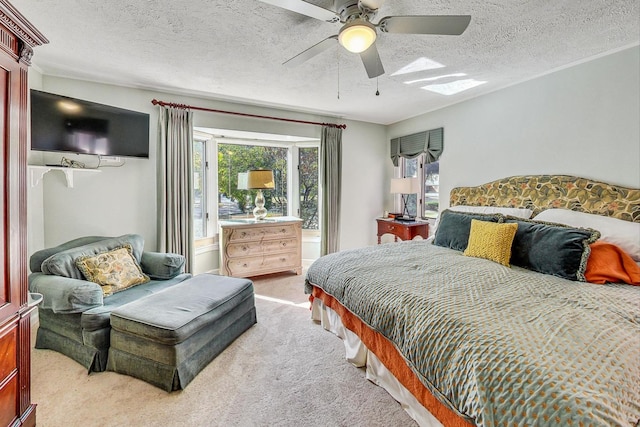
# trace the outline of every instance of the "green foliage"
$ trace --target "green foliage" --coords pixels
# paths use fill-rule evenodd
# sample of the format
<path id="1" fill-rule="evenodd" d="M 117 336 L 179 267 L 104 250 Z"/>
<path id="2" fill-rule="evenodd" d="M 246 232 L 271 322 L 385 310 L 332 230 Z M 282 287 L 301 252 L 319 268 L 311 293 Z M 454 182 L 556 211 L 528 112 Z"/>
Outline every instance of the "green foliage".
<path id="1" fill-rule="evenodd" d="M 257 190 L 238 190 L 238 173 L 245 172 L 252 169 L 270 169 L 274 171 L 275 189 L 262 191 L 265 197 L 265 206 L 271 214 L 286 215 L 288 206 L 287 193 L 287 162 L 288 152 L 287 148 L 231 144 L 218 144 L 218 193 L 234 201 L 241 212 L 248 213 L 252 211 Z M 319 229 L 318 210 L 318 149 L 301 147 L 299 151 L 300 211 L 304 229 Z"/>
<path id="2" fill-rule="evenodd" d="M 319 229 L 318 206 L 318 148 L 299 148 L 300 210 L 300 216 L 303 220 L 302 229 Z"/>
<path id="3" fill-rule="evenodd" d="M 238 190 L 238 173 L 245 172 L 252 169 L 269 169 L 274 170 L 274 176 L 276 180 L 276 189 L 263 191 L 265 198 L 265 206 L 268 210 L 285 205 L 285 214 L 286 212 L 287 172 L 286 168 L 287 156 L 287 148 L 228 144 L 227 144 L 218 144 L 218 184 L 219 194 L 223 194 L 235 201 L 242 212 L 249 212 L 253 204 L 257 190 Z"/>

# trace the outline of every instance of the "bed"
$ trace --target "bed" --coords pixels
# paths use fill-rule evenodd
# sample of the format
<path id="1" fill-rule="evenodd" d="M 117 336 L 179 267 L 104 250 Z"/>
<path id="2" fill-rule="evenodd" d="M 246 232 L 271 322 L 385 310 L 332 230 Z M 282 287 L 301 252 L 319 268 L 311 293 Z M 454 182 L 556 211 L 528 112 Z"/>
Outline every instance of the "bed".
<path id="1" fill-rule="evenodd" d="M 597 245 L 616 248 L 629 273 L 627 282 L 639 281 L 636 246 L 640 244 L 640 191 L 577 177 L 540 175 L 511 177 L 478 186 L 455 188 L 450 195 L 451 209 L 443 213 L 435 238 L 386 244 L 344 251 L 319 258 L 308 270 L 304 286 L 312 303 L 312 318 L 344 340 L 347 361 L 366 368 L 367 378 L 385 388 L 421 426 L 576 425 L 637 425 L 640 421 L 640 287 L 605 278 L 597 284 L 584 281 L 594 276 Z M 480 227 L 512 232 L 510 267 L 483 257 L 465 255 Z M 470 220 L 465 251 L 447 246 L 447 230 L 462 230 L 459 221 Z M 559 250 L 537 247 L 542 230 L 551 230 Z M 550 264 L 519 266 L 512 262 L 520 255 Z M 581 252 L 565 257 L 565 242 L 556 239 L 575 240 L 571 250 Z M 563 219 L 563 215 L 579 217 L 560 226 L 556 222 L 537 218 Z M 569 276 L 552 265 L 561 258 L 563 268 L 573 262 Z M 614 223 L 614 232 L 598 221 Z M 587 236 L 577 241 L 576 235 Z"/>

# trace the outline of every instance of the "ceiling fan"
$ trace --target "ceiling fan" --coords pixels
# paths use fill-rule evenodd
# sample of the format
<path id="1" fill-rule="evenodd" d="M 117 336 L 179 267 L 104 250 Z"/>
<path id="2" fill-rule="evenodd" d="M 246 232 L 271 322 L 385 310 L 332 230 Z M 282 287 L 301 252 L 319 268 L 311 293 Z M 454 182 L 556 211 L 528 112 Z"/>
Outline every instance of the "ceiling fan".
<path id="1" fill-rule="evenodd" d="M 349 51 L 360 55 L 369 78 L 373 78 L 384 74 L 384 69 L 375 44 L 378 30 L 387 33 L 446 35 L 461 35 L 470 23 L 471 15 L 432 15 L 390 16 L 380 19 L 376 25 L 371 22 L 377 13 L 384 0 L 335 0 L 335 11 L 320 7 L 302 0 L 260 0 L 260 1 L 311 17 L 333 23 L 339 22 L 343 24 L 338 34 L 331 36 L 309 48 L 285 62 L 285 66 L 297 66 L 331 47 L 338 41 L 343 47 Z"/>

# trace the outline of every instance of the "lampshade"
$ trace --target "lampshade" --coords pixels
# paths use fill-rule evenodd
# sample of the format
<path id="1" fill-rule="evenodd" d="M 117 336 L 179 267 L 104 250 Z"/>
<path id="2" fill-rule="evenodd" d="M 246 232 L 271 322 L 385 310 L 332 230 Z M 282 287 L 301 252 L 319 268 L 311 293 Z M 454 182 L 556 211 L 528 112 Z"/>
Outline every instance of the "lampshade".
<path id="1" fill-rule="evenodd" d="M 248 172 L 242 172 L 238 174 L 237 189 L 240 190 L 247 190 L 248 188 Z"/>
<path id="2" fill-rule="evenodd" d="M 354 19 L 354 20 L 344 25 L 340 30 L 338 38 L 341 45 L 350 52 L 357 53 L 365 52 L 376 40 L 376 31 L 374 26 L 370 23 L 361 19 Z"/>
<path id="3" fill-rule="evenodd" d="M 415 194 L 420 191 L 419 182 L 418 178 L 392 178 L 390 188 L 390 192 L 393 194 Z"/>
<path id="4" fill-rule="evenodd" d="M 247 189 L 271 189 L 275 188 L 274 176 L 272 170 L 250 170 L 247 174 Z"/>

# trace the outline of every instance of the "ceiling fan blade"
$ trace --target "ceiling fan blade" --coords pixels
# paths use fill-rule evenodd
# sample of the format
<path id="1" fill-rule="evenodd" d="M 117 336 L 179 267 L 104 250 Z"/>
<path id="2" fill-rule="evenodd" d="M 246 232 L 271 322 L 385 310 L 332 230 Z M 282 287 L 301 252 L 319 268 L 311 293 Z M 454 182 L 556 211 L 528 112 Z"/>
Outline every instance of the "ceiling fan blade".
<path id="1" fill-rule="evenodd" d="M 381 31 L 391 33 L 416 34 L 451 35 L 459 35 L 463 33 L 469 25 L 471 18 L 469 15 L 441 15 L 439 16 L 393 16 L 382 18 L 377 25 Z"/>
<path id="2" fill-rule="evenodd" d="M 335 22 L 339 20 L 339 16 L 336 12 L 311 4 L 301 0 L 258 0 L 260 1 L 304 15 L 317 19 L 330 22 Z"/>
<path id="3" fill-rule="evenodd" d="M 337 41 L 338 37 L 336 34 L 327 38 L 290 59 L 282 64 L 287 66 L 292 67 L 299 65 L 304 62 L 321 53 L 331 47 L 334 46 Z"/>
<path id="4" fill-rule="evenodd" d="M 375 43 L 366 50 L 359 54 L 362 60 L 369 78 L 377 77 L 384 74 L 384 69 L 377 49 Z"/>

